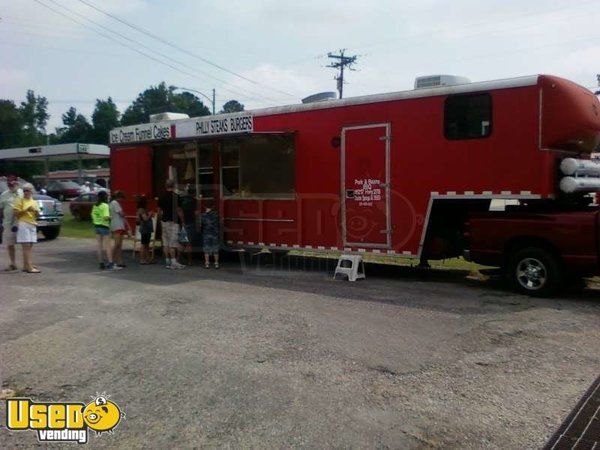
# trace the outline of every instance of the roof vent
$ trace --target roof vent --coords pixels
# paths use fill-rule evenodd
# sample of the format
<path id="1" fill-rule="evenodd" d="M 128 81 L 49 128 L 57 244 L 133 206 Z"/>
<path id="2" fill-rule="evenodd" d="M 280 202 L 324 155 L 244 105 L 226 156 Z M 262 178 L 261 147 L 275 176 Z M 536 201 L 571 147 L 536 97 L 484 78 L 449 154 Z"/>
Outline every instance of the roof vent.
<path id="1" fill-rule="evenodd" d="M 187 119 L 189 118 L 189 115 L 182 113 L 165 112 L 163 113 L 153 114 L 149 116 L 149 119 L 151 123 L 157 122 L 174 120 Z"/>
<path id="2" fill-rule="evenodd" d="M 311 103 L 324 101 L 336 99 L 337 97 L 336 93 L 331 91 L 327 91 L 329 92 L 323 92 L 311 95 L 307 97 L 302 99 L 302 103 L 306 104 L 307 103 Z"/>
<path id="3" fill-rule="evenodd" d="M 445 86 L 451 86 L 471 83 L 469 79 L 465 77 L 452 75 L 431 75 L 429 76 L 423 76 L 415 78 L 415 83 L 414 88 L 417 89 L 429 88 Z"/>

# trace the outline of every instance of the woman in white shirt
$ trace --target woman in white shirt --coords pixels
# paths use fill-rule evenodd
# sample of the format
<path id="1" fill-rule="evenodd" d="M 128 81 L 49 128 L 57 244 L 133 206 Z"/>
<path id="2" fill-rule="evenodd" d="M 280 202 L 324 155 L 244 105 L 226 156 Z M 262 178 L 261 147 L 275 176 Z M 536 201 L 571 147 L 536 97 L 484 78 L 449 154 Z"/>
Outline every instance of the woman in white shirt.
<path id="1" fill-rule="evenodd" d="M 113 263 L 122 268 L 124 267 L 122 256 L 122 249 L 123 239 L 125 235 L 131 236 L 131 230 L 129 224 L 126 220 L 120 201 L 126 197 L 122 191 L 116 190 L 109 205 L 110 217 L 111 221 L 110 226 L 113 238 Z"/>

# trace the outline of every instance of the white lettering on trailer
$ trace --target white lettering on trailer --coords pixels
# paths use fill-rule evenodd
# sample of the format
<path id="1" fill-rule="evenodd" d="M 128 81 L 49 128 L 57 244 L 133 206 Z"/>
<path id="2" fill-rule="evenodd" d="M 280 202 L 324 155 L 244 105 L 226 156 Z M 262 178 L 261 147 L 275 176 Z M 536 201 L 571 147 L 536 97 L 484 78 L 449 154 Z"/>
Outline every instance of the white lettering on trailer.
<path id="1" fill-rule="evenodd" d="M 240 112 L 242 113 L 223 114 L 215 116 L 208 116 L 181 120 L 142 124 L 123 127 L 114 129 L 110 131 L 110 143 L 115 144 L 154 141 L 167 140 L 175 137 L 171 133 L 173 126 L 176 131 L 175 136 L 178 138 L 191 138 L 201 136 L 222 135 L 238 133 L 249 133 L 253 132 L 253 114 L 249 112 Z"/>
<path id="2" fill-rule="evenodd" d="M 354 187 L 355 185 L 353 200 L 358 202 L 359 206 L 373 206 L 373 201 L 382 201 L 382 192 L 380 186 L 382 182 L 378 179 L 354 179 Z"/>
<path id="3" fill-rule="evenodd" d="M 110 132 L 110 143 L 113 144 L 140 142 L 156 140 L 166 140 L 171 139 L 171 126 L 170 122 L 162 122 L 160 123 L 152 123 L 123 127 L 115 129 Z"/>
<path id="4" fill-rule="evenodd" d="M 177 138 L 185 138 L 201 136 L 221 135 L 248 132 L 253 132 L 253 115 L 250 113 L 234 113 L 215 116 L 209 116 L 183 120 L 175 122 Z"/>

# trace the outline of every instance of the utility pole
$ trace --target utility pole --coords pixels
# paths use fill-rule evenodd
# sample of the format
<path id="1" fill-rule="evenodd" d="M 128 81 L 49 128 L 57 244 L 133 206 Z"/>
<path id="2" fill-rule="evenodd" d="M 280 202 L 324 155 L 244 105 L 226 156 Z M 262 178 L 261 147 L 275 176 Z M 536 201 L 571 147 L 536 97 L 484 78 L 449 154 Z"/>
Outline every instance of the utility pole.
<path id="1" fill-rule="evenodd" d="M 339 94 L 340 100 L 343 96 L 344 73 L 344 69 L 347 65 L 349 70 L 354 70 L 351 66 L 355 63 L 358 56 L 357 55 L 349 56 L 345 56 L 344 53 L 347 49 L 341 49 L 339 55 L 329 52 L 327 56 L 336 61 L 331 63 L 328 67 L 341 70 L 335 78 L 337 82 L 337 87 Z"/>

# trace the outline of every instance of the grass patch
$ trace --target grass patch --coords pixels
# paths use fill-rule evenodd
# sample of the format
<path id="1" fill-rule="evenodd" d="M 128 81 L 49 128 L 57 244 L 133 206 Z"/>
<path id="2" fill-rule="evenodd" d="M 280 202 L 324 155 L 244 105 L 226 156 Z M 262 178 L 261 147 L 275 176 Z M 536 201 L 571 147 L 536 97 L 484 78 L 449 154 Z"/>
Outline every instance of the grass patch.
<path id="1" fill-rule="evenodd" d="M 61 229 L 60 236 L 64 237 L 79 238 L 94 238 L 95 236 L 93 228 L 91 221 L 89 221 L 74 219 L 72 216 L 65 214 L 62 225 Z"/>
<path id="2" fill-rule="evenodd" d="M 429 261 L 431 267 L 437 269 L 454 270 L 473 271 L 488 268 L 472 262 L 465 261 L 462 257 L 443 260 L 433 260 Z M 364 262 L 403 266 L 410 267 L 418 265 L 419 261 L 415 259 L 392 256 L 379 255 L 370 253 L 362 253 Z M 311 251 L 295 250 L 290 252 L 290 255 L 302 256 L 318 258 L 338 259 L 342 252 L 325 252 Z"/>

